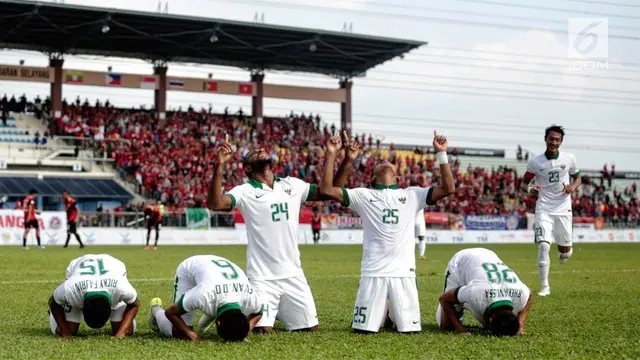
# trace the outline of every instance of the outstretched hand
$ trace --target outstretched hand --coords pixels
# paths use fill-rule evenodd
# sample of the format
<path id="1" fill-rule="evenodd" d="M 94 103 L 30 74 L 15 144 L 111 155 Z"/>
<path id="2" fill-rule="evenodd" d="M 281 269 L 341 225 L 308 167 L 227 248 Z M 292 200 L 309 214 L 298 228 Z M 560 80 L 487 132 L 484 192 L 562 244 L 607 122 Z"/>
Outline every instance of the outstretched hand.
<path id="1" fill-rule="evenodd" d="M 446 137 L 442 135 L 438 135 L 437 131 L 435 129 L 434 132 L 433 147 L 436 153 L 446 151 L 448 147 L 448 141 Z"/>
<path id="2" fill-rule="evenodd" d="M 233 149 L 231 145 L 230 145 L 228 141 L 229 137 L 227 133 L 225 136 L 225 140 L 222 145 L 218 148 L 217 152 L 217 156 L 219 164 L 224 164 L 228 162 L 231 158 L 232 152 L 233 154 Z"/>
<path id="3" fill-rule="evenodd" d="M 348 159 L 352 161 L 356 159 L 357 158 L 359 154 L 360 146 L 358 142 L 354 140 L 352 142 L 346 131 L 343 131 L 342 136 L 343 134 L 344 142 L 344 146 L 346 150 L 346 155 Z"/>
<path id="4" fill-rule="evenodd" d="M 342 147 L 342 143 L 341 136 L 339 133 L 330 137 L 327 144 L 327 148 L 328 152 L 334 154 L 338 152 Z"/>

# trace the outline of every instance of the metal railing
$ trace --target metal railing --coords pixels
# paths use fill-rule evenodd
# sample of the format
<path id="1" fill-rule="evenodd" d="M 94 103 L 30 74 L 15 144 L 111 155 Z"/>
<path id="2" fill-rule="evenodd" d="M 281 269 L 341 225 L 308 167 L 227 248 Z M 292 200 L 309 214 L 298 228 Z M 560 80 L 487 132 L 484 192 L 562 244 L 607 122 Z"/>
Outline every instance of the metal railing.
<path id="1" fill-rule="evenodd" d="M 146 228 L 146 222 L 142 211 L 128 212 L 81 212 L 78 219 L 78 225 L 82 227 L 105 227 L 128 228 Z M 232 213 L 226 212 L 210 212 L 210 228 L 227 227 L 235 227 L 235 217 Z M 183 212 L 172 212 L 166 211 L 163 216 L 162 227 L 172 227 L 187 228 L 187 223 L 186 214 Z"/>

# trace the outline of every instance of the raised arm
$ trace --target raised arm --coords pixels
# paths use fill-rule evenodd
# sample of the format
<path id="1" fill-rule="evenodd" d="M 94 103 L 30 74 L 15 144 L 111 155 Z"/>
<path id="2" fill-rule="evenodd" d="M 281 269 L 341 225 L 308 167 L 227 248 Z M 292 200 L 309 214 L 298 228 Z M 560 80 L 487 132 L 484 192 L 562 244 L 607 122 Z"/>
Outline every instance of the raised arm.
<path id="1" fill-rule="evenodd" d="M 434 129 L 434 134 L 433 147 L 436 153 L 436 157 L 440 165 L 440 170 L 441 182 L 440 186 L 433 188 L 430 204 L 434 204 L 439 200 L 451 195 L 455 193 L 455 184 L 451 167 L 448 161 L 446 152 L 448 145 L 448 141 L 445 136 L 439 135 Z"/>
<path id="2" fill-rule="evenodd" d="M 337 187 L 345 187 L 348 181 L 349 171 L 351 167 L 354 160 L 358 157 L 360 149 L 360 145 L 356 140 L 352 141 L 351 140 L 346 132 L 347 131 L 343 131 L 343 137 L 345 152 L 345 157 L 338 170 L 333 180 L 333 185 Z"/>
<path id="3" fill-rule="evenodd" d="M 523 310 L 518 313 L 518 318 L 520 326 L 520 328 L 518 332 L 518 334 L 523 334 L 525 331 L 525 327 L 524 327 L 527 316 L 532 304 L 532 296 L 530 295 L 528 299 L 527 303 L 523 309 Z"/>
<path id="4" fill-rule="evenodd" d="M 462 324 L 460 321 L 459 316 L 456 312 L 454 306 L 459 303 L 456 294 L 458 289 L 452 289 L 445 292 L 440 296 L 439 301 L 441 305 L 444 312 L 445 318 L 441 323 L 441 327 L 445 329 L 450 328 L 450 325 L 452 325 L 454 330 L 458 333 L 464 333 L 468 331 Z"/>
<path id="5" fill-rule="evenodd" d="M 340 150 L 342 144 L 339 133 L 330 138 L 327 145 L 327 151 L 324 171 L 323 174 L 320 185 L 320 195 L 325 198 L 337 201 L 342 204 L 344 201 L 343 189 L 341 187 L 335 186 L 333 179 L 334 170 L 334 166 L 338 151 Z"/>
<path id="6" fill-rule="evenodd" d="M 209 187 L 207 199 L 207 205 L 210 210 L 230 210 L 232 205 L 232 200 L 228 195 L 222 194 L 222 178 L 224 170 L 224 165 L 231 159 L 231 155 L 233 151 L 231 146 L 228 142 L 228 135 L 225 135 L 225 141 L 217 151 L 217 155 L 218 161 L 215 173 Z"/>

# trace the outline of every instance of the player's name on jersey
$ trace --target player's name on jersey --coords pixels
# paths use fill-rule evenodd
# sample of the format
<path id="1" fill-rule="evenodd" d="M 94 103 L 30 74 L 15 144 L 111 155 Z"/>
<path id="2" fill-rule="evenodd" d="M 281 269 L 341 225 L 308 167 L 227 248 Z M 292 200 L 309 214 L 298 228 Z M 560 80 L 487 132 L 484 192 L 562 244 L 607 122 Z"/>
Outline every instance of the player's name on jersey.
<path id="1" fill-rule="evenodd" d="M 244 292 L 249 294 L 253 294 L 253 288 L 249 284 L 240 282 L 229 284 L 215 285 L 214 290 L 217 295 L 229 293 L 230 290 L 234 292 Z"/>
<path id="2" fill-rule="evenodd" d="M 116 288 L 118 285 L 118 280 L 113 278 L 103 278 L 96 280 L 86 279 L 74 282 L 74 286 L 77 291 L 81 291 L 91 289 L 95 289 Z"/>
<path id="3" fill-rule="evenodd" d="M 505 298 L 507 297 L 515 299 L 516 298 L 522 298 L 523 294 L 522 289 L 506 288 L 501 288 L 497 289 L 489 289 L 485 290 L 485 295 L 487 299 L 498 298 Z"/>

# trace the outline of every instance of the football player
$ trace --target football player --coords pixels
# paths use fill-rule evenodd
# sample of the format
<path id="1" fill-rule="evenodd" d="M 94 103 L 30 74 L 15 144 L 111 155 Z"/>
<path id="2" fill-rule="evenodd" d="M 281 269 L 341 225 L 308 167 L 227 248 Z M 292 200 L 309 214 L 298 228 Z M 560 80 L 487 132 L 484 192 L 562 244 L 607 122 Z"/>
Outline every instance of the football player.
<path id="1" fill-rule="evenodd" d="M 198 323 L 198 332 L 202 335 L 214 320 L 216 324 L 217 332 L 221 339 L 229 341 L 243 341 L 262 316 L 261 312 L 262 304 L 244 272 L 236 265 L 227 259 L 212 255 L 201 255 L 189 257 L 178 266 L 175 277 L 174 294 L 173 304 L 163 311 L 161 299 L 155 297 L 151 302 L 149 321 L 150 326 L 154 331 L 159 332 L 168 337 L 180 338 L 194 341 L 199 337 L 193 329 L 197 309 L 204 314 Z"/>
<path id="2" fill-rule="evenodd" d="M 521 282 L 517 275 L 492 251 L 484 248 L 470 248 L 458 252 L 451 258 L 446 269 L 444 290 L 440 298 L 436 313 L 436 322 L 442 330 L 450 330 L 460 333 L 468 332 L 462 323 L 463 309 L 470 311 L 479 322 L 497 336 L 512 336 L 523 333 L 525 321 L 531 305 L 531 297 L 529 288 Z"/>
<path id="3" fill-rule="evenodd" d="M 136 326 L 135 317 L 139 308 L 139 304 L 136 291 L 127 280 L 127 273 L 125 265 L 119 260 L 109 255 L 103 254 L 98 255 L 88 254 L 71 261 L 66 271 L 66 281 L 56 288 L 49 300 L 50 326 L 53 333 L 65 337 L 76 336 L 80 323 L 83 319 L 88 326 L 95 329 L 102 328 L 107 321 L 111 322 L 112 334 L 117 338 L 122 338 L 126 335 L 135 332 Z"/>
<path id="4" fill-rule="evenodd" d="M 541 286 L 538 296 L 548 296 L 551 292 L 548 278 L 550 265 L 550 258 L 549 253 L 551 245 L 555 240 L 558 246 L 558 256 L 561 264 L 569 260 L 573 253 L 572 246 L 572 208 L 571 195 L 581 183 L 580 173 L 573 154 L 558 151 L 565 135 L 563 127 L 554 125 L 545 129 L 546 152 L 530 159 L 523 177 L 522 190 L 527 192 L 532 196 L 538 199 L 536 203 L 534 232 L 538 250 L 537 260 L 539 277 Z M 528 189 L 528 184 L 535 178 L 535 185 Z"/>
<path id="5" fill-rule="evenodd" d="M 361 277 L 355 303 L 352 326 L 356 333 L 377 333 L 388 316 L 395 325 L 398 332 L 416 332 L 421 331 L 420 311 L 415 270 L 415 221 L 418 211 L 453 193 L 455 188 L 452 172 L 446 155 L 447 139 L 434 131 L 433 147 L 436 150 L 442 176 L 442 184 L 437 187 L 411 187 L 401 190 L 396 183 L 397 170 L 394 165 L 386 161 L 376 166 L 371 188 L 343 189 L 332 184 L 331 179 L 333 174 L 336 155 L 341 146 L 340 137 L 336 135 L 330 139 L 327 146 L 327 158 L 321 184 L 321 194 L 337 201 L 355 211 L 361 216 L 364 230 L 363 255 L 361 269 Z"/>

